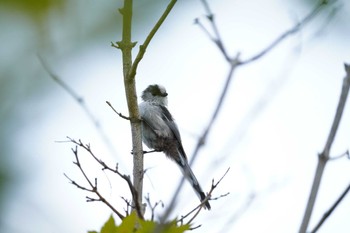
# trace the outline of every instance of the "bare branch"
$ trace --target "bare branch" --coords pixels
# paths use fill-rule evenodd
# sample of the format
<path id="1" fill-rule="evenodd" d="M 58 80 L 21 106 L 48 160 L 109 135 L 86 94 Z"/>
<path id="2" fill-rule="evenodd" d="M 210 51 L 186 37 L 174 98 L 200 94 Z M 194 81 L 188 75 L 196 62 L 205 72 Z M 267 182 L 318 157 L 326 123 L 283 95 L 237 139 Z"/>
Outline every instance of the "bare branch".
<path id="1" fill-rule="evenodd" d="M 350 160 L 350 154 L 348 149 L 347 151 L 339 155 L 333 157 L 329 157 L 329 160 L 336 160 L 346 156 L 348 160 L 349 158 Z"/>
<path id="2" fill-rule="evenodd" d="M 344 198 L 349 191 L 350 189 L 350 183 L 345 190 L 344 190 L 340 196 L 331 207 L 328 211 L 325 212 L 323 216 L 320 220 L 319 222 L 311 232 L 312 233 L 316 233 L 322 225 L 333 212 L 335 209 Z"/>
<path id="3" fill-rule="evenodd" d="M 224 174 L 219 180 L 219 181 L 214 184 L 214 180 L 213 178 L 211 188 L 205 199 L 202 200 L 201 203 L 185 215 L 181 217 L 178 221 L 179 222 L 183 223 L 184 220 L 196 211 L 196 212 L 194 215 L 186 224 L 190 224 L 195 218 L 203 208 L 208 200 L 218 200 L 219 198 L 227 196 L 229 193 L 224 194 L 212 199 L 211 196 L 211 195 L 214 190 L 219 184 L 222 180 L 227 174 L 230 169 L 229 167 Z"/>
<path id="4" fill-rule="evenodd" d="M 230 65 L 230 69 L 226 78 L 226 82 L 220 96 L 218 103 L 214 112 L 209 122 L 202 135 L 199 139 L 195 148 L 193 155 L 191 159 L 190 164 L 192 164 L 195 160 L 200 148 L 204 145 L 211 128 L 215 121 L 220 110 L 227 93 L 229 85 L 231 82 L 235 70 L 238 66 L 249 63 L 258 59 L 267 53 L 273 48 L 287 37 L 298 31 L 302 27 L 308 22 L 321 10 L 322 6 L 326 4 L 326 0 L 322 0 L 311 13 L 306 16 L 303 20 L 278 38 L 269 46 L 257 55 L 245 61 L 241 61 L 239 58 L 240 54 L 237 54 L 235 58 L 230 58 L 224 46 L 215 21 L 214 16 L 206 0 L 201 0 L 206 12 L 208 21 L 209 20 L 214 32 L 214 35 L 211 35 L 207 29 L 200 23 L 199 19 L 194 20 L 200 27 L 218 47 L 221 52 L 227 61 Z"/>
<path id="5" fill-rule="evenodd" d="M 64 175 L 70 182 L 72 184 L 78 188 L 84 190 L 84 191 L 93 192 L 93 191 L 92 189 L 88 189 L 78 184 L 73 180 L 66 174 L 64 172 Z"/>
<path id="6" fill-rule="evenodd" d="M 219 184 L 229 171 L 230 169 L 229 167 L 224 174 L 219 180 L 218 182 L 214 183 L 214 178 L 212 181 L 212 185 L 210 190 L 206 197 L 199 206 L 198 210 L 194 215 L 187 223 L 188 225 L 192 223 L 192 222 L 197 216 L 201 210 L 205 205 L 205 202 L 209 200 L 211 196 L 211 195 L 214 190 Z"/>
<path id="7" fill-rule="evenodd" d="M 328 2 L 325 0 L 320 1 L 313 11 L 306 16 L 301 22 L 297 24 L 291 29 L 286 32 L 279 37 L 266 48 L 264 50 L 253 57 L 245 61 L 241 61 L 239 58 L 240 54 L 238 53 L 235 58 L 230 58 L 224 46 L 216 24 L 215 22 L 214 15 L 211 10 L 207 1 L 205 0 L 200 0 L 205 9 L 207 17 L 214 32 L 214 36 L 200 23 L 199 19 L 194 20 L 215 44 L 216 44 L 230 66 L 230 69 L 226 78 L 226 82 L 222 91 L 214 112 L 207 126 L 198 141 L 192 156 L 190 163 L 190 165 L 194 162 L 200 149 L 205 143 L 210 130 L 214 123 L 220 111 L 228 90 L 229 86 L 233 77 L 234 72 L 238 66 L 252 62 L 260 58 L 271 50 L 286 38 L 300 30 L 304 25 L 314 18 L 324 5 Z"/>
<path id="8" fill-rule="evenodd" d="M 232 82 L 234 72 L 237 67 L 239 59 L 239 55 L 237 55 L 237 56 L 233 61 L 231 64 L 229 72 L 227 75 L 226 82 L 222 91 L 219 99 L 213 114 L 210 120 L 203 133 L 199 139 L 197 143 L 194 151 L 190 161 L 190 165 L 193 164 L 196 158 L 198 153 L 201 148 L 205 143 L 211 129 L 221 109 L 229 87 L 231 80 Z"/>
<path id="9" fill-rule="evenodd" d="M 126 204 L 126 209 L 124 209 L 126 214 L 126 216 L 130 215 L 130 211 L 129 206 L 131 209 L 135 209 L 132 205 L 131 201 L 130 201 L 123 197 L 121 197 L 124 201 Z"/>
<path id="10" fill-rule="evenodd" d="M 70 141 L 80 147 L 84 148 L 102 167 L 102 170 L 108 170 L 119 175 L 122 179 L 124 179 L 127 183 L 133 199 L 135 205 L 135 209 L 141 219 L 143 219 L 142 210 L 142 206 L 136 201 L 138 196 L 137 190 L 136 190 L 131 181 L 130 176 L 123 174 L 118 171 L 118 166 L 117 164 L 115 169 L 114 169 L 110 167 L 104 162 L 100 159 L 93 153 L 89 144 L 83 144 L 81 140 L 77 141 L 71 138 L 67 137 Z"/>
<path id="11" fill-rule="evenodd" d="M 299 22 L 290 29 L 281 35 L 277 38 L 268 46 L 260 52 L 254 56 L 246 60 L 242 61 L 241 61 L 239 65 L 244 65 L 250 63 L 259 59 L 265 55 L 278 45 L 287 38 L 287 37 L 296 33 L 316 16 L 324 6 L 328 4 L 328 0 L 321 0 L 312 11 Z"/>
<path id="12" fill-rule="evenodd" d="M 224 47 L 222 40 L 219 34 L 218 29 L 214 20 L 214 16 L 206 0 L 201 0 L 202 3 L 206 11 L 208 20 L 209 20 L 214 31 L 214 35 L 211 35 L 207 29 L 200 23 L 198 19 L 195 21 L 218 47 L 227 61 L 230 65 L 230 69 L 226 78 L 226 82 L 222 91 L 216 108 L 209 122 L 202 135 L 199 139 L 196 146 L 192 157 L 190 163 L 191 164 L 194 162 L 201 147 L 205 144 L 206 140 L 211 128 L 215 121 L 220 110 L 227 93 L 229 85 L 233 78 L 234 71 L 238 66 L 249 63 L 258 59 L 269 52 L 273 48 L 281 42 L 290 35 L 294 34 L 315 16 L 327 2 L 323 0 L 319 3 L 313 11 L 309 14 L 299 23 L 282 35 L 277 39 L 269 46 L 261 52 L 255 56 L 245 61 L 240 61 L 238 53 L 233 59 L 228 56 L 228 53 Z"/>
<path id="13" fill-rule="evenodd" d="M 194 227 L 192 227 L 188 230 L 195 230 L 201 227 L 203 225 L 198 225 Z"/>
<path id="14" fill-rule="evenodd" d="M 206 13 L 206 17 L 209 21 L 213 31 L 214 35 L 212 36 L 206 28 L 200 23 L 199 19 L 198 19 L 194 22 L 197 23 L 206 33 L 209 37 L 217 46 L 228 62 L 231 63 L 233 59 L 229 57 L 229 56 L 226 49 L 225 48 L 221 37 L 215 20 L 215 17 L 209 6 L 209 5 L 206 0 L 201 0 L 203 6 L 204 6 Z"/>
<path id="15" fill-rule="evenodd" d="M 161 16 L 148 35 L 145 40 L 143 44 L 139 46 L 139 51 L 133 63 L 129 73 L 130 77 L 135 77 L 137 68 L 139 63 L 142 59 L 145 53 L 148 46 L 155 34 L 163 23 L 173 8 L 177 1 L 178 0 L 171 0 L 168 5 L 167 7 Z"/>
<path id="16" fill-rule="evenodd" d="M 39 54 L 37 54 L 37 56 L 41 64 L 44 69 L 55 82 L 60 86 L 77 102 L 83 109 L 95 126 L 99 126 L 99 124 L 96 118 L 95 118 L 91 112 L 87 107 L 83 98 L 83 97 L 80 96 L 66 83 L 57 75 L 53 73 L 53 71 L 49 68 L 48 64 L 44 61 L 43 57 Z"/>
<path id="17" fill-rule="evenodd" d="M 146 197 L 145 195 L 145 200 L 146 200 L 148 205 L 151 209 L 151 221 L 154 221 L 155 210 L 158 205 L 161 204 L 162 207 L 164 207 L 164 203 L 161 200 L 156 202 L 153 204 L 152 204 L 149 193 L 148 193 Z"/>
<path id="18" fill-rule="evenodd" d="M 106 101 L 106 102 L 113 111 L 122 118 L 127 120 L 131 120 L 131 118 L 127 117 L 120 113 L 115 110 L 115 109 L 109 101 Z"/>
<path id="19" fill-rule="evenodd" d="M 92 198 L 87 196 L 87 202 L 98 201 L 100 201 L 107 205 L 115 214 L 117 214 L 120 219 L 123 219 L 124 217 L 121 213 L 112 206 L 99 192 L 97 188 L 97 180 L 95 177 L 95 184 L 92 183 L 86 174 L 80 163 L 78 155 L 78 150 L 76 145 L 76 148 L 72 150 L 75 156 L 75 162 L 73 162 L 79 169 L 82 173 L 85 179 L 88 183 L 91 188 L 91 189 L 86 188 L 78 184 L 73 180 L 70 178 L 65 174 L 64 174 L 66 177 L 71 183 L 72 184 L 78 188 L 83 190 L 86 191 L 94 193 L 98 196 L 98 199 Z"/>
<path id="20" fill-rule="evenodd" d="M 102 126 L 99 122 L 97 118 L 88 107 L 83 97 L 82 97 L 75 91 L 57 75 L 53 72 L 40 54 L 37 54 L 38 58 L 41 64 L 44 69 L 55 82 L 74 99 L 83 110 L 84 112 L 95 127 L 97 131 L 110 151 L 111 153 L 116 155 L 117 153 L 113 145 L 108 137 L 105 132 Z"/>
<path id="21" fill-rule="evenodd" d="M 311 190 L 307 205 L 301 225 L 298 233 L 305 233 L 307 229 L 312 213 L 318 192 L 323 173 L 325 167 L 330 157 L 330 150 L 340 123 L 349 91 L 350 85 L 350 65 L 345 64 L 346 75 L 343 81 L 341 93 L 336 112 L 332 125 L 329 135 L 324 148 L 321 154 L 319 154 L 318 163 Z"/>

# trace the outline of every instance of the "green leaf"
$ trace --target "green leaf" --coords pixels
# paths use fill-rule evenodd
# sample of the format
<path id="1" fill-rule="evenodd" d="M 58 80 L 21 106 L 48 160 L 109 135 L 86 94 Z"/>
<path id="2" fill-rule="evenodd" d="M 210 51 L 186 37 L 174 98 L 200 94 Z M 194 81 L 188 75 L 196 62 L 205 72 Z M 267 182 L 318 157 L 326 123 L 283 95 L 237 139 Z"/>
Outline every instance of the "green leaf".
<path id="1" fill-rule="evenodd" d="M 167 223 L 162 226 L 162 230 L 161 233 L 182 233 L 191 228 L 189 227 L 191 226 L 187 225 L 178 226 L 176 221 L 172 221 L 172 222 Z M 138 233 L 153 233 L 155 230 L 159 225 L 159 223 L 151 221 L 146 221 L 140 220 L 140 228 L 135 232 Z"/>
<path id="2" fill-rule="evenodd" d="M 135 228 L 138 224 L 139 220 L 136 213 L 134 212 L 132 212 L 129 216 L 125 217 L 119 227 L 117 227 L 116 232 L 117 233 L 126 233 L 135 232 Z"/>
<path id="3" fill-rule="evenodd" d="M 147 221 L 141 220 L 140 223 L 140 228 L 135 232 L 138 233 L 150 233 L 154 232 L 155 229 L 157 224 L 156 223 L 156 222 L 151 221 Z"/>
<path id="4" fill-rule="evenodd" d="M 100 233 L 116 233 L 117 231 L 117 226 L 115 225 L 115 221 L 112 215 L 110 217 L 101 229 Z"/>
<path id="5" fill-rule="evenodd" d="M 101 229 L 100 233 L 153 233 L 160 223 L 154 221 L 146 220 L 139 219 L 135 211 L 131 213 L 131 214 L 123 219 L 121 224 L 118 226 L 115 225 L 115 221 L 112 215 L 110 217 Z M 162 229 L 161 233 L 182 233 L 190 229 L 190 225 L 184 225 L 178 226 L 176 220 L 175 220 L 162 225 Z M 99 233 L 94 231 L 90 231 L 87 233 Z"/>
<path id="6" fill-rule="evenodd" d="M 188 225 L 182 225 L 178 226 L 176 221 L 177 220 L 173 221 L 167 224 L 167 226 L 166 226 L 164 231 L 162 232 L 165 233 L 181 233 L 185 232 L 185 231 L 190 229 L 190 226 Z"/>

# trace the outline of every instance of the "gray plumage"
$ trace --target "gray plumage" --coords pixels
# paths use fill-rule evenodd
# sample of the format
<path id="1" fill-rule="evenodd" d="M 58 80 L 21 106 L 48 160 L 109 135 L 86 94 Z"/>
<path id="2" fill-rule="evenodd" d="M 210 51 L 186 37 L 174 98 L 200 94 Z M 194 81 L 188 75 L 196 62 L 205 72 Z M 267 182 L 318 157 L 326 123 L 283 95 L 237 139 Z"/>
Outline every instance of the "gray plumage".
<path id="1" fill-rule="evenodd" d="M 196 193 L 202 202 L 206 197 L 199 184 L 188 163 L 187 157 L 182 145 L 181 138 L 178 128 L 171 114 L 167 108 L 167 92 L 163 86 L 154 84 L 147 87 L 143 92 L 141 97 L 143 101 L 139 106 L 140 113 L 142 120 L 142 138 L 144 143 L 151 149 L 164 152 L 167 157 L 177 163 L 186 179 L 190 182 Z M 210 205 L 207 200 L 204 205 L 210 210 Z"/>

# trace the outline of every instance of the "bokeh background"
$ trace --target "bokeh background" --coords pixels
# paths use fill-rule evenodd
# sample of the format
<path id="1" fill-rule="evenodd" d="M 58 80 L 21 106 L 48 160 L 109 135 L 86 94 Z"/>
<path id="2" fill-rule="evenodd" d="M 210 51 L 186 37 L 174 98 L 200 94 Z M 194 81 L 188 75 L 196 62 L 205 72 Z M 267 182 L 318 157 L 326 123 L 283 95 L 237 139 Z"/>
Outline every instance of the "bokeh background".
<path id="1" fill-rule="evenodd" d="M 115 115 L 104 101 L 109 100 L 117 110 L 127 115 L 122 76 L 121 53 L 110 44 L 121 39 L 121 17 L 117 11 L 123 1 L 107 0 L 94 1 L 88 0 L 62 1 L 48 0 L 0 0 L 0 7 L 0 149 L 0 232 L 28 233 L 49 232 L 84 232 L 99 229 L 112 212 L 101 203 L 86 203 L 85 196 L 89 194 L 77 189 L 64 177 L 64 173 L 82 185 L 88 185 L 73 163 L 72 144 L 67 142 L 67 136 L 89 143 L 97 156 L 113 166 L 118 162 L 121 173 L 132 174 L 131 144 L 129 123 Z M 327 6 L 314 20 L 298 33 L 288 39 L 262 59 L 241 68 L 236 72 L 223 108 L 206 144 L 192 167 L 205 190 L 209 190 L 212 179 L 218 180 L 230 166 L 230 171 L 213 195 L 231 194 L 212 202 L 212 211 L 202 213 L 194 224 L 202 224 L 198 232 L 296 232 L 301 222 L 317 162 L 317 154 L 322 151 L 333 119 L 344 75 L 343 62 L 350 62 L 350 7 L 348 1 L 343 0 Z M 164 84 L 169 94 L 169 107 L 176 119 L 181 132 L 185 149 L 190 157 L 198 138 L 207 123 L 216 104 L 228 71 L 228 67 L 218 49 L 194 22 L 197 17 L 209 28 L 202 5 L 193 1 L 179 1 L 151 43 L 137 73 L 137 87 L 139 95 L 147 85 L 155 83 Z M 265 48 L 270 42 L 295 24 L 313 8 L 315 1 L 294 1 L 280 0 L 256 1 L 218 0 L 209 2 L 216 17 L 220 32 L 230 56 L 240 52 L 242 58 L 248 58 Z M 146 155 L 145 195 L 149 193 L 152 201 L 162 200 L 166 206 L 181 176 L 176 166 L 161 154 Z M 329 163 L 326 168 L 310 227 L 316 223 L 349 183 L 350 161 L 343 158 Z M 83 166 L 92 180 L 97 176 L 99 188 L 106 198 L 121 210 L 126 206 L 121 196 L 128 198 L 129 194 L 126 184 L 116 176 L 104 171 L 83 151 L 79 150 Z M 141 43 L 167 5 L 167 1 L 140 1 L 134 1 L 133 40 Z M 348 195 L 319 232 L 350 232 L 350 199 Z M 350 148 L 350 107 L 348 102 L 331 154 L 337 156 Z M 97 129 L 79 104 L 53 80 L 40 62 L 39 55 L 51 70 L 81 96 L 100 125 Z M 180 195 L 173 217 L 185 214 L 199 202 L 187 183 Z M 158 207 L 155 215 L 160 215 L 164 209 Z"/>

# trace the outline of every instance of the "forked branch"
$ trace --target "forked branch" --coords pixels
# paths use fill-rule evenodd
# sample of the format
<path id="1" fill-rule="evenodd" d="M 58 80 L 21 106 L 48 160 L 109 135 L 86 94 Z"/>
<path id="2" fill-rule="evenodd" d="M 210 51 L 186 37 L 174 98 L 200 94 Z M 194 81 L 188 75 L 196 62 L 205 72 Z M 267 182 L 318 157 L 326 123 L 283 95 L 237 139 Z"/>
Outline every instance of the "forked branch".
<path id="1" fill-rule="evenodd" d="M 72 149 L 73 152 L 75 156 L 75 162 L 73 162 L 79 169 L 82 173 L 85 179 L 88 183 L 90 187 L 91 188 L 87 188 L 85 187 L 80 185 L 73 180 L 65 174 L 64 174 L 66 177 L 71 183 L 72 184 L 78 188 L 89 192 L 94 193 L 98 196 L 97 200 L 96 198 L 86 197 L 88 202 L 96 201 L 100 201 L 107 205 L 115 214 L 117 214 L 120 219 L 122 219 L 126 216 L 124 216 L 107 201 L 98 190 L 97 185 L 97 178 L 95 178 L 95 180 L 94 184 L 92 183 L 82 167 L 78 156 L 78 150 L 76 145 L 75 149 Z"/>
<path id="2" fill-rule="evenodd" d="M 138 195 L 137 191 L 133 185 L 131 181 L 130 176 L 123 174 L 118 171 L 118 165 L 117 163 L 116 168 L 112 168 L 100 159 L 93 153 L 89 144 L 83 144 L 81 140 L 77 141 L 73 139 L 68 137 L 69 140 L 77 146 L 81 147 L 87 151 L 102 167 L 102 170 L 107 170 L 117 174 L 120 177 L 125 180 L 128 185 L 130 191 L 134 202 L 136 212 L 137 212 L 141 219 L 143 219 L 143 214 L 142 216 L 143 211 L 142 207 L 139 203 L 135 201 L 137 199 Z M 87 179 L 86 175 L 84 175 L 86 179 Z"/>

